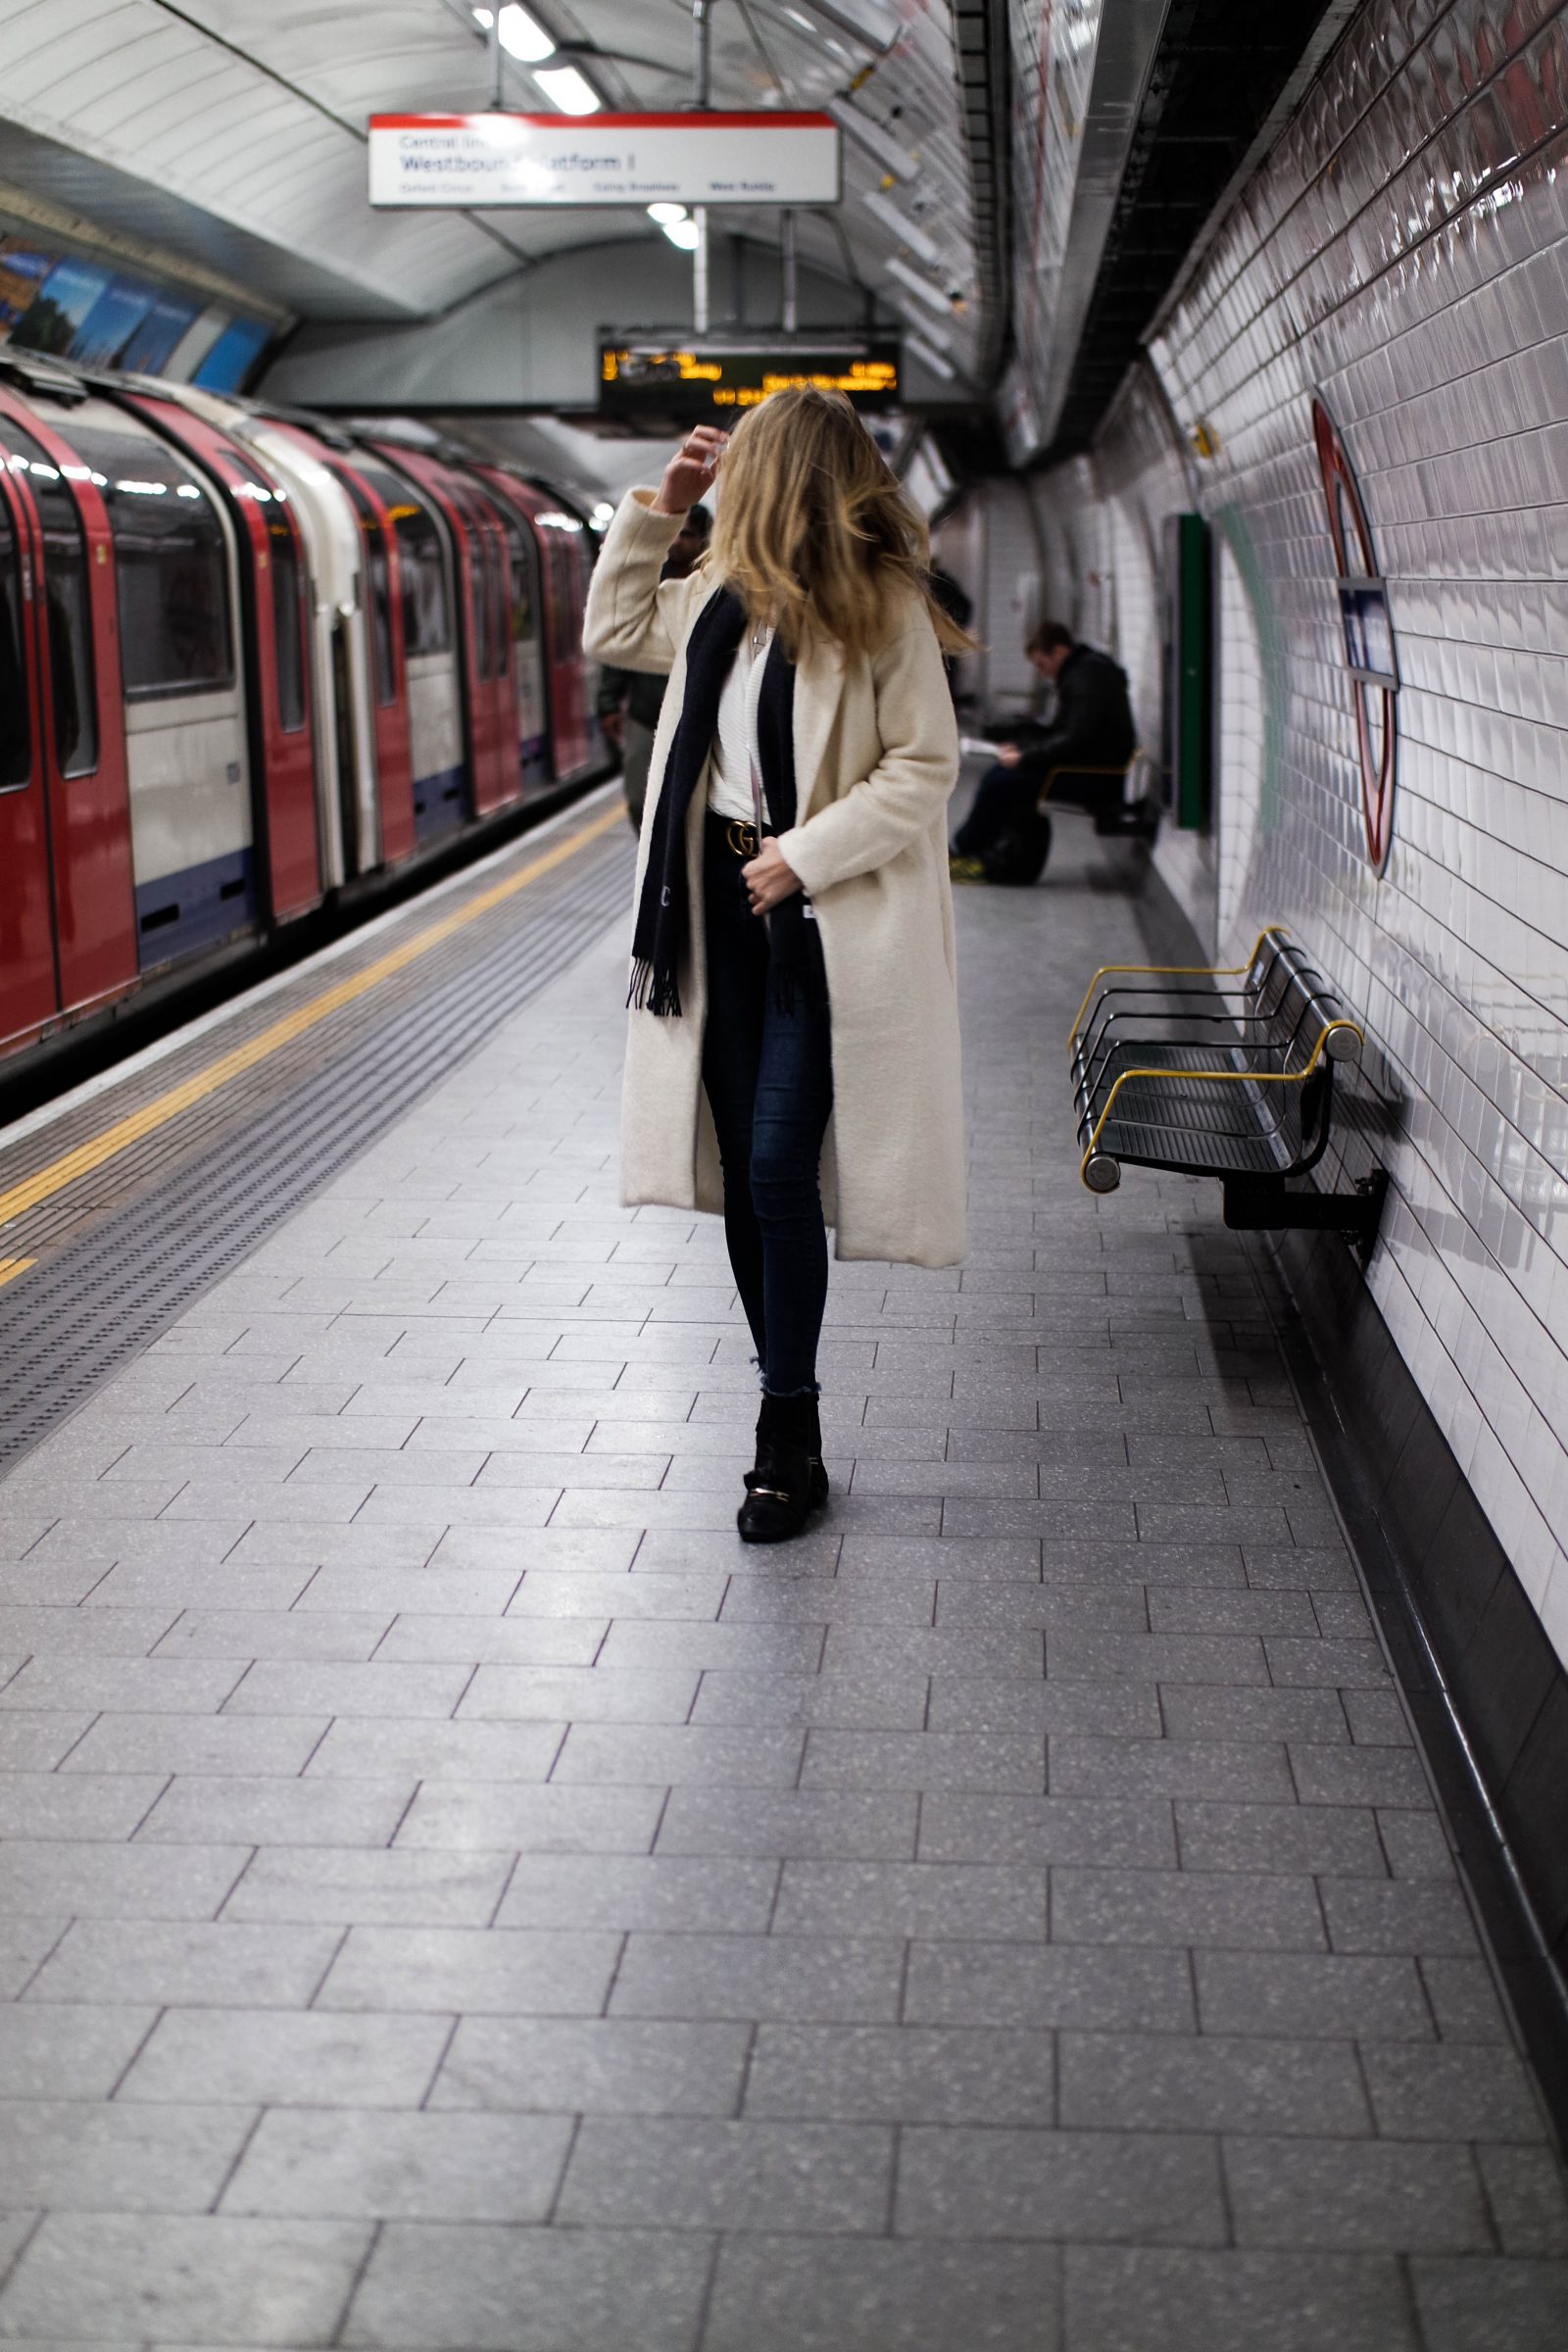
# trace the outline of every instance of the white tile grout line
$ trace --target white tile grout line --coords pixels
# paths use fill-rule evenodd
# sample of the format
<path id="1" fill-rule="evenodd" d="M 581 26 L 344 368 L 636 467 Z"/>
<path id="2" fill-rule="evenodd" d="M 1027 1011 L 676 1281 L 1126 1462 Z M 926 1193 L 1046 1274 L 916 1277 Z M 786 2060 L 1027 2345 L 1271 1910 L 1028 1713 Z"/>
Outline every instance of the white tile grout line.
<path id="1" fill-rule="evenodd" d="M 169 1034 L 8 1124 L 0 1124 L 0 1150 L 23 1140 L 132 1076 L 150 1067 L 294 984 L 304 975 L 327 966 L 419 908 L 434 906 L 522 850 L 532 851 L 572 822 L 596 811 L 602 802 L 621 789 L 619 777 L 579 796 L 548 819 L 368 920 L 353 925 L 343 936 L 225 1001 L 202 1015 L 175 1027 Z"/>

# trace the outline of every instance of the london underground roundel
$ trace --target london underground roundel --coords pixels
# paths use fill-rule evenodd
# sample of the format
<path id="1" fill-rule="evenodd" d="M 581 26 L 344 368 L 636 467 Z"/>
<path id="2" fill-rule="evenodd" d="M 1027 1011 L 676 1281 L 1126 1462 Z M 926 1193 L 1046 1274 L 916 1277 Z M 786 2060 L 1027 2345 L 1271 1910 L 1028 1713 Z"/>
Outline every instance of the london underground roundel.
<path id="1" fill-rule="evenodd" d="M 1396 773 L 1397 666 L 1386 583 L 1379 572 L 1361 496 L 1337 428 L 1321 398 L 1312 402 L 1313 435 L 1324 491 L 1336 570 L 1345 658 L 1352 688 L 1361 781 L 1362 809 L 1368 859 L 1375 873 L 1382 875 L 1391 844 Z"/>

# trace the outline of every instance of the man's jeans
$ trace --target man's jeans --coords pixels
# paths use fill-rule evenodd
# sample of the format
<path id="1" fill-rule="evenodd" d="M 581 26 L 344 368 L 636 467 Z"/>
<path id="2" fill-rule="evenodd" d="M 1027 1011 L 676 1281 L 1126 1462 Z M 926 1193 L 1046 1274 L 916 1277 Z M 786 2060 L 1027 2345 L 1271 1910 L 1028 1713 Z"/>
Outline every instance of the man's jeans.
<path id="1" fill-rule="evenodd" d="M 1026 834 L 1036 822 L 1036 805 L 1041 782 L 1033 770 L 1022 767 L 1006 767 L 999 762 L 988 769 L 980 781 L 969 813 L 956 835 L 954 847 L 960 856 L 982 858 L 1004 833 Z"/>
<path id="2" fill-rule="evenodd" d="M 1042 864 L 1049 836 L 1037 808 L 1044 780 L 1039 762 L 1027 760 L 1011 768 L 996 763 L 983 775 L 967 817 L 955 836 L 954 847 L 959 856 L 983 858 L 1008 834 L 1018 842 L 1025 863 L 1030 848 L 1038 848 Z M 1124 788 L 1121 776 L 1100 776 L 1061 769 L 1053 784 L 1050 804 L 1076 807 L 1088 810 L 1100 822 L 1107 821 L 1122 804 Z"/>
<path id="3" fill-rule="evenodd" d="M 726 1239 L 731 1264 L 768 1393 L 786 1396 L 816 1392 L 815 1356 L 827 1293 L 828 1260 L 818 1177 L 820 1152 L 832 1102 L 830 1025 L 826 984 L 813 924 L 811 961 L 787 1012 L 774 1004 L 767 928 L 751 910 L 741 871 L 746 859 L 729 845 L 725 821 L 710 813 L 705 822 L 705 905 L 709 1000 L 703 1056 L 703 1082 L 713 1117 L 724 1174 Z"/>

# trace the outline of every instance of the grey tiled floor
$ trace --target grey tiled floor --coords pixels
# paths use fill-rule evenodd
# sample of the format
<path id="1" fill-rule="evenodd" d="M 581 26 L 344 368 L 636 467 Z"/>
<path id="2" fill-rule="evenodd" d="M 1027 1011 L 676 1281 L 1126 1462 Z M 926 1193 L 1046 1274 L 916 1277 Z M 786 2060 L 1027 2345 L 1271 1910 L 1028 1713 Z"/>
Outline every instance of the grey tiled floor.
<path id="1" fill-rule="evenodd" d="M 62 2347 L 381 2347 L 442 2352 L 1557 2352 L 1568 2306 L 1568 2228 L 1559 2179 L 1242 1250 L 1201 1188 L 1140 1179 L 1099 1205 L 1078 1185 L 1064 1100 L 1061 1036 L 1090 967 L 1140 953 L 1131 909 L 1067 826 L 1048 887 L 962 900 L 974 1249 L 962 1275 L 837 1267 L 824 1370 L 835 1502 L 820 1528 L 788 1551 L 743 1552 L 731 1528 L 753 1379 L 715 1225 L 613 1204 L 619 940 L 571 969 L 0 1488 L 0 2341 Z"/>

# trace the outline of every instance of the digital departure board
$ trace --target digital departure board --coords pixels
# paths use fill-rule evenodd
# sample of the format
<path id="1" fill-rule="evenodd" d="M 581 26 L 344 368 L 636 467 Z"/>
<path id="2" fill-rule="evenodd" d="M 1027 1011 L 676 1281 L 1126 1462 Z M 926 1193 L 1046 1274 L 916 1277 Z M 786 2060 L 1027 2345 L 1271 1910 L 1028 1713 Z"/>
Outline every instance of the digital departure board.
<path id="1" fill-rule="evenodd" d="M 600 415 L 605 419 L 651 431 L 680 430 L 696 423 L 728 424 L 778 390 L 806 385 L 841 390 L 862 411 L 875 412 L 896 406 L 901 392 L 898 343 L 838 340 L 824 337 L 808 345 L 711 338 L 686 343 L 640 338 L 601 343 Z"/>

